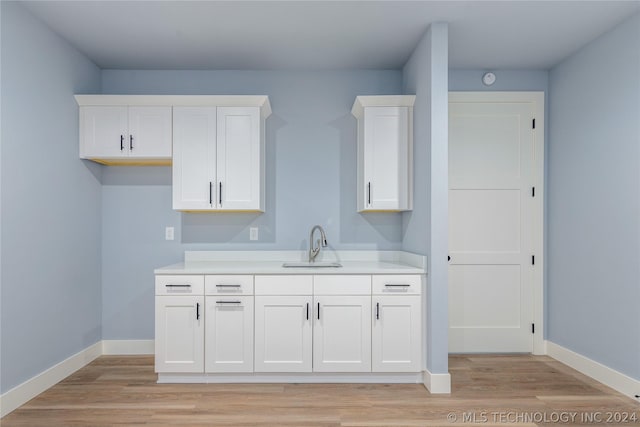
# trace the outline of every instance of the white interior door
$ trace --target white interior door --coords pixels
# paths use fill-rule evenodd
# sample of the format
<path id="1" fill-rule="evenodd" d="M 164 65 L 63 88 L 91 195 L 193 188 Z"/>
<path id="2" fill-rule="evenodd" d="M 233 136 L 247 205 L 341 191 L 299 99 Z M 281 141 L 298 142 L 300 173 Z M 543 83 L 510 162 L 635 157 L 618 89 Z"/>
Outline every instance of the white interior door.
<path id="1" fill-rule="evenodd" d="M 500 95 L 487 93 L 484 98 L 477 94 L 472 100 L 465 101 L 463 94 L 451 94 L 449 110 L 449 352 L 533 352 L 534 294 L 534 259 L 538 237 L 542 232 L 536 217 L 534 189 L 538 173 L 535 155 L 536 146 L 534 122 L 536 107 L 532 101 L 500 100 Z"/>

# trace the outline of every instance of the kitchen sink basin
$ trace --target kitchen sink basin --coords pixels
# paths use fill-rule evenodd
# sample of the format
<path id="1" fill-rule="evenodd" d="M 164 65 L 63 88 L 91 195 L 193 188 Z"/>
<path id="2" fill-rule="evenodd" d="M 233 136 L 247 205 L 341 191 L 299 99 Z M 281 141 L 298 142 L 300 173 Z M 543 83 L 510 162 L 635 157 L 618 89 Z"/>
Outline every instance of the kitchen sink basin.
<path id="1" fill-rule="evenodd" d="M 306 262 L 288 262 L 281 265 L 285 268 L 338 268 L 343 266 L 339 263 L 335 262 L 312 262 L 314 263 Z"/>

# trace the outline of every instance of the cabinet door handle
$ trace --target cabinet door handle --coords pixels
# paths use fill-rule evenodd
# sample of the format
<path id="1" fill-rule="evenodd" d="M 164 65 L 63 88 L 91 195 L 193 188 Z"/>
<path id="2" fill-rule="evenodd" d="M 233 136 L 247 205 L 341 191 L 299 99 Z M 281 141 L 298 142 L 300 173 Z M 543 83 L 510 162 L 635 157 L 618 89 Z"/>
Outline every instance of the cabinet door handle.
<path id="1" fill-rule="evenodd" d="M 409 287 L 412 285 L 408 284 L 385 284 L 385 287 Z"/>
<path id="2" fill-rule="evenodd" d="M 196 320 L 199 320 L 200 316 L 200 305 L 198 302 L 196 305 Z"/>
<path id="3" fill-rule="evenodd" d="M 241 304 L 241 301 L 216 301 L 217 304 Z"/>
<path id="4" fill-rule="evenodd" d="M 130 135 L 130 150 L 133 150 L 133 137 L 134 136 Z"/>
<path id="5" fill-rule="evenodd" d="M 307 301 L 306 306 L 306 320 L 309 320 L 309 304 Z"/>
<path id="6" fill-rule="evenodd" d="M 318 301 L 317 306 L 317 319 L 320 320 L 320 304 Z"/>
<path id="7" fill-rule="evenodd" d="M 377 319 L 381 318 L 379 316 L 379 303 L 376 303 L 376 319 Z"/>
<path id="8" fill-rule="evenodd" d="M 222 183 L 220 180 L 219 185 L 219 205 L 222 206 Z"/>
<path id="9" fill-rule="evenodd" d="M 166 287 L 171 288 L 189 288 L 192 286 L 189 284 L 167 284 Z"/>
<path id="10" fill-rule="evenodd" d="M 121 151 L 123 151 L 124 147 L 124 135 L 121 135 L 120 143 Z"/>
<path id="11" fill-rule="evenodd" d="M 209 200 L 209 204 L 212 205 L 212 199 L 213 201 L 212 192 L 213 184 L 210 180 L 209 197 L 210 195 Z"/>
<path id="12" fill-rule="evenodd" d="M 239 288 L 242 286 L 239 284 L 217 284 L 216 287 L 223 288 Z"/>
<path id="13" fill-rule="evenodd" d="M 368 182 L 367 189 L 367 195 L 368 193 L 367 200 L 367 204 L 370 205 L 371 203 L 371 184 L 372 183 Z"/>

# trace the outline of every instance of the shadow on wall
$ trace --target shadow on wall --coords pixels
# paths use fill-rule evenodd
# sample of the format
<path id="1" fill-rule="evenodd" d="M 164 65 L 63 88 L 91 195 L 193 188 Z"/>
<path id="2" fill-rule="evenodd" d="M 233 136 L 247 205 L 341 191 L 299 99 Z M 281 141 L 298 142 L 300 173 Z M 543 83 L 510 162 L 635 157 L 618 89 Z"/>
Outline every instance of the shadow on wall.
<path id="1" fill-rule="evenodd" d="M 330 125 L 337 129 L 340 135 L 340 239 L 341 243 L 351 243 L 355 244 L 370 243 L 379 244 L 380 237 L 387 242 L 400 245 L 402 241 L 402 216 L 397 213 L 385 213 L 381 212 L 361 214 L 357 212 L 357 128 L 356 118 L 349 114 L 332 121 Z"/>

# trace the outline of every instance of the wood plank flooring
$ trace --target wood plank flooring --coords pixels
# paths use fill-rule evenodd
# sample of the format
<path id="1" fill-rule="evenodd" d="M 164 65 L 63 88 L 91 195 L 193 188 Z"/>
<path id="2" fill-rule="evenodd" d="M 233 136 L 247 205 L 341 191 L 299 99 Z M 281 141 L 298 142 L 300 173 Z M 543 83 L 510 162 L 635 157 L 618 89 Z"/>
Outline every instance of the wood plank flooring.
<path id="1" fill-rule="evenodd" d="M 640 404 L 545 356 L 511 355 L 455 355 L 450 357 L 450 371 L 452 375 L 452 395 L 431 395 L 422 385 L 368 384 L 156 384 L 152 356 L 103 356 L 0 420 L 2 427 L 21 426 L 250 426 L 369 427 L 392 426 L 456 426 L 469 425 L 500 426 L 509 425 L 528 426 L 575 425 L 640 426 Z M 638 417 L 621 422 L 607 422 L 607 412 Z"/>

